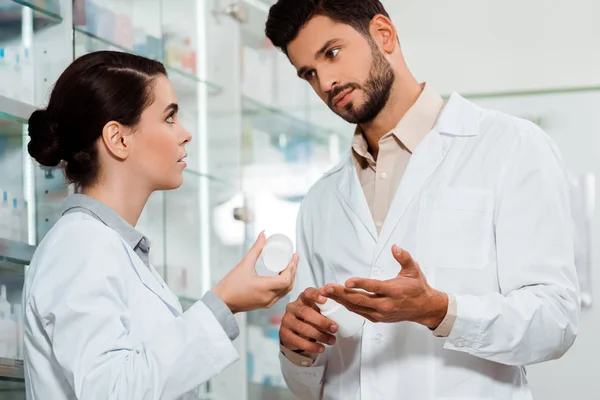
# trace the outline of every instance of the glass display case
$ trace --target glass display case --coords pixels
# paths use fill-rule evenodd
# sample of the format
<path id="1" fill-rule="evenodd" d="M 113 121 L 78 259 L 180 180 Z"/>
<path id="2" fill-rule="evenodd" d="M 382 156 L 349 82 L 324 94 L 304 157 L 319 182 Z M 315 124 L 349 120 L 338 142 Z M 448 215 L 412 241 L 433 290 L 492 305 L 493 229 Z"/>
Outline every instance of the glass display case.
<path id="1" fill-rule="evenodd" d="M 273 46 L 265 36 L 264 31 L 270 1 L 242 1 L 245 19 L 240 28 L 242 116 L 242 187 L 251 218 L 247 227 L 249 238 L 253 238 L 265 229 L 267 235 L 278 233 L 287 235 L 295 244 L 296 232 L 296 220 L 301 201 L 313 184 L 348 152 L 352 128 L 338 129 L 335 124 L 324 124 L 317 116 L 325 115 L 332 121 L 342 120 L 330 111 L 314 93 L 311 87 L 297 77 L 295 70 L 285 55 Z M 286 297 L 270 309 L 248 313 L 246 324 L 248 399 L 294 399 L 286 387 L 279 365 L 279 328 L 286 306 L 290 299 Z"/>
<path id="2" fill-rule="evenodd" d="M 26 148 L 28 139 L 26 122 L 37 104 L 41 103 L 51 80 L 57 77 L 52 73 L 60 67 L 60 62 L 47 57 L 48 53 L 67 42 L 61 42 L 62 7 L 59 1 L 48 0 L 16 1 L 0 0 L 0 172 L 0 247 L 0 396 L 4 399 L 24 399 L 23 385 L 22 304 L 21 297 L 25 270 L 31 259 L 36 245 L 57 218 L 56 211 L 68 191 L 61 174 L 55 174 L 55 170 L 36 167 L 27 155 Z M 57 39 L 54 44 L 50 43 L 50 38 Z"/>

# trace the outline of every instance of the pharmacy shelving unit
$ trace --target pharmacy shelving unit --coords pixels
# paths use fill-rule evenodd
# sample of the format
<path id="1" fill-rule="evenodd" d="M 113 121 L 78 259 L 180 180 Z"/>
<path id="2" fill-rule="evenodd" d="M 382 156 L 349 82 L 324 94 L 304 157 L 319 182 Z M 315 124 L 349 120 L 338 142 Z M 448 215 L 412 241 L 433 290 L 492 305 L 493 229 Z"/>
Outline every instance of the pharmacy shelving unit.
<path id="1" fill-rule="evenodd" d="M 274 171 L 271 157 L 282 158 L 280 165 L 294 164 L 293 159 L 313 156 L 306 149 L 314 147 L 326 158 L 339 143 L 335 131 L 311 119 L 303 110 L 264 98 L 265 87 L 243 89 L 241 52 L 248 35 L 247 24 L 237 19 L 224 0 L 0 0 L 0 289 L 5 286 L 6 302 L 0 297 L 0 319 L 8 303 L 10 329 L 0 330 L 0 399 L 24 399 L 23 357 L 18 317 L 25 270 L 31 261 L 35 248 L 59 218 L 62 200 L 75 190 L 65 182 L 60 169 L 39 167 L 27 154 L 27 121 L 34 109 L 45 105 L 53 83 L 74 58 L 92 51 L 108 49 L 138 54 L 163 61 L 179 98 L 181 122 L 195 137 L 188 147 L 189 157 L 182 187 L 173 191 L 153 194 L 137 225 L 152 241 L 151 259 L 154 265 L 186 308 L 191 305 L 238 263 L 253 240 L 260 221 L 253 221 L 252 199 L 254 182 L 244 182 L 255 164 Z M 207 399 L 258 399 L 264 396 L 249 384 L 248 341 L 246 316 L 237 316 L 241 329 L 241 336 L 235 343 L 242 360 L 205 386 L 202 396 Z M 303 197 L 301 190 L 286 197 L 294 205 Z M 252 13 L 252 4 L 242 4 Z"/>
<path id="2" fill-rule="evenodd" d="M 67 47 L 70 42 L 68 35 L 61 27 L 63 20 L 58 2 L 46 1 L 19 1 L 0 1 L 0 288 L 0 397 L 7 400 L 23 398 L 23 363 L 21 303 L 21 295 L 25 268 L 30 262 L 39 237 L 43 236 L 53 223 L 53 211 L 58 205 L 57 198 L 64 198 L 68 190 L 54 170 L 36 168 L 26 154 L 26 122 L 59 70 L 65 66 L 58 61 L 52 61 L 48 55 L 53 52 L 60 60 L 61 46 Z"/>

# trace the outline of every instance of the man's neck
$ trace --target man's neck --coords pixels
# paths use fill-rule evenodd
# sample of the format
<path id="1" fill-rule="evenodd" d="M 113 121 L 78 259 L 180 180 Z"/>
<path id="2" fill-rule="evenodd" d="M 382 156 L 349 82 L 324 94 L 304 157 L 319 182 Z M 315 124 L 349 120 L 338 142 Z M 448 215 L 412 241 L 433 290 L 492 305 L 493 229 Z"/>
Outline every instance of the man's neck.
<path id="1" fill-rule="evenodd" d="M 403 83 L 396 82 L 392 88 L 389 99 L 385 107 L 374 120 L 368 123 L 359 125 L 369 145 L 369 149 L 372 156 L 377 159 L 379 148 L 379 141 L 383 136 L 394 129 L 407 112 L 415 103 L 424 87 L 415 81 L 411 80 Z"/>

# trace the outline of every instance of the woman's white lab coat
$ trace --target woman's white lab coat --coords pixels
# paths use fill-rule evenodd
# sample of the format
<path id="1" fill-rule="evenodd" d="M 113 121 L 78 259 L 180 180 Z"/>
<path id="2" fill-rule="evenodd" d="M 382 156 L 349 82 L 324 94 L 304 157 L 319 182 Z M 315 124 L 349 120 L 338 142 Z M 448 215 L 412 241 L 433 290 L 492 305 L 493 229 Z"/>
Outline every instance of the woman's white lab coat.
<path id="1" fill-rule="evenodd" d="M 201 301 L 184 313 L 175 295 L 171 293 L 157 273 L 146 266 L 119 234 L 92 217 L 82 213 L 72 213 L 61 218 L 40 244 L 27 274 L 24 297 L 25 305 L 25 352 L 27 361 L 25 368 L 27 399 L 105 399 L 118 400 L 199 398 L 194 395 L 198 387 L 238 359 L 238 355 L 231 341 L 214 315 Z"/>
<path id="2" fill-rule="evenodd" d="M 341 339 L 309 368 L 298 367 L 280 355 L 285 380 L 295 394 L 302 399 L 318 398 L 348 400 L 434 400 L 531 399 L 524 366 L 559 357 L 567 351 L 576 337 L 579 319 L 579 293 L 574 261 L 573 239 L 566 172 L 554 143 L 535 124 L 480 108 L 457 95 L 452 95 L 436 125 L 414 152 L 379 236 L 350 156 L 315 185 L 306 197 L 299 216 L 298 233 L 299 266 L 292 298 L 307 287 L 320 287 L 328 283 L 343 283 L 352 276 L 391 280 L 401 269 L 390 252 L 394 243 L 412 253 L 434 288 L 457 296 L 457 318 L 449 338 L 435 338 L 427 328 L 414 323 L 367 323 L 362 332 L 350 339 Z"/>

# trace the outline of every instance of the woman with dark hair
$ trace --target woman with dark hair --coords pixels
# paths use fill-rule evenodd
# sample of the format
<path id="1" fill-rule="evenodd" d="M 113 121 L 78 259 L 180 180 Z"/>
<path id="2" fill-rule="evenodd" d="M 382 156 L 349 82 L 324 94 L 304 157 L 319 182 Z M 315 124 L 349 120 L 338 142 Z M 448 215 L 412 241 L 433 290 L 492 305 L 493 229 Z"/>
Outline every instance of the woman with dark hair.
<path id="1" fill-rule="evenodd" d="M 263 233 L 242 261 L 218 284 L 186 312 L 149 262 L 149 240 L 134 228 L 149 197 L 153 191 L 175 189 L 182 184 L 186 153 L 185 147 L 192 137 L 179 123 L 177 99 L 162 63 L 130 54 L 117 52 L 97 52 L 83 56 L 72 63 L 57 81 L 46 109 L 34 111 L 29 121 L 29 154 L 44 166 L 62 165 L 68 181 L 76 185 L 79 193 L 66 198 L 62 217 L 41 242 L 27 271 L 24 292 L 25 326 L 25 372 L 27 396 L 31 399 L 162 399 L 197 398 L 197 388 L 235 361 L 238 356 L 231 341 L 240 333 L 233 314 L 272 306 L 292 289 L 298 259 L 296 254 L 286 270 L 276 277 L 258 277 L 254 266 L 266 240 Z"/>

